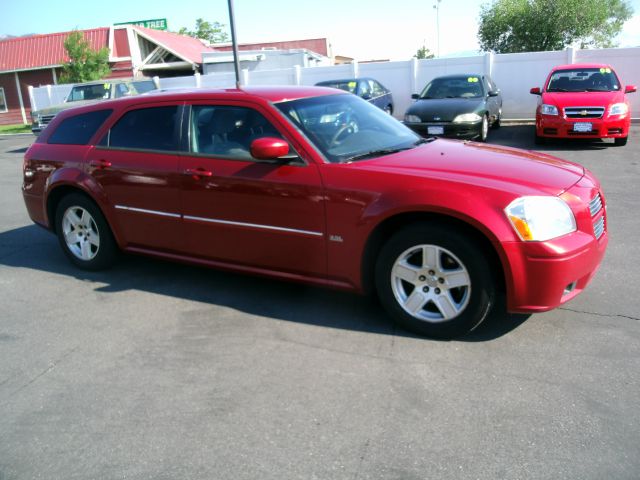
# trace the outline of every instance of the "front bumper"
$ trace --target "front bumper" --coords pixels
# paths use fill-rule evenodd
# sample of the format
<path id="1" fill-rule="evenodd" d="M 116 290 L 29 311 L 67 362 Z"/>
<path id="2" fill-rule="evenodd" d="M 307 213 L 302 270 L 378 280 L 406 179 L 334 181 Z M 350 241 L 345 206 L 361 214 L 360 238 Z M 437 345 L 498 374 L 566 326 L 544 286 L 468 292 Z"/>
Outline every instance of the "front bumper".
<path id="1" fill-rule="evenodd" d="M 459 139 L 473 139 L 481 136 L 482 128 L 482 121 L 470 123 L 470 122 L 463 123 L 443 122 L 405 123 L 405 125 L 421 136 L 426 137 L 440 136 Z M 442 133 L 433 133 L 434 130 L 442 129 Z"/>
<path id="2" fill-rule="evenodd" d="M 588 173 L 584 178 L 561 196 L 572 208 L 576 219 L 577 231 L 546 242 L 504 242 L 502 246 L 510 269 L 510 280 L 507 287 L 507 307 L 509 311 L 517 313 L 528 313 L 548 311 L 574 298 L 587 286 L 595 274 L 605 254 L 608 242 L 608 226 L 606 220 L 606 206 L 604 197 L 595 184 L 594 180 Z M 598 195 L 600 199 L 600 206 L 591 211 L 590 207 Z"/>
<path id="3" fill-rule="evenodd" d="M 630 115 L 625 115 L 622 119 L 620 116 L 609 118 L 565 118 L 561 116 L 551 116 L 538 114 L 536 117 L 536 132 L 538 136 L 550 138 L 620 138 L 628 136 L 630 124 Z M 587 132 L 577 131 L 575 125 L 580 124 L 591 123 L 591 131 Z"/>

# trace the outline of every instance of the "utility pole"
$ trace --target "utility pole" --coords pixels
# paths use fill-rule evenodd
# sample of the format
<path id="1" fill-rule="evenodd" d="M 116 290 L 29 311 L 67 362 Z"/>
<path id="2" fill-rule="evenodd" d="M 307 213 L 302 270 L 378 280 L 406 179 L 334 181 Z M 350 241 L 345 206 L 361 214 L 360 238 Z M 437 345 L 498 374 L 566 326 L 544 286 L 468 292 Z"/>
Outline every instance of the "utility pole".
<path id="1" fill-rule="evenodd" d="M 436 5 L 435 3 L 433 7 L 436 11 L 436 15 L 437 33 L 437 56 L 439 59 L 440 55 L 440 40 L 439 19 L 439 11 L 441 0 L 436 0 Z"/>
<path id="2" fill-rule="evenodd" d="M 240 81 L 240 73 L 238 56 L 238 50 L 235 31 L 235 25 L 233 4 L 233 0 L 228 0 L 228 5 L 230 22 L 230 26 L 232 41 L 232 45 L 234 61 L 234 65 L 236 81 L 236 88 L 240 89 L 241 86 Z"/>

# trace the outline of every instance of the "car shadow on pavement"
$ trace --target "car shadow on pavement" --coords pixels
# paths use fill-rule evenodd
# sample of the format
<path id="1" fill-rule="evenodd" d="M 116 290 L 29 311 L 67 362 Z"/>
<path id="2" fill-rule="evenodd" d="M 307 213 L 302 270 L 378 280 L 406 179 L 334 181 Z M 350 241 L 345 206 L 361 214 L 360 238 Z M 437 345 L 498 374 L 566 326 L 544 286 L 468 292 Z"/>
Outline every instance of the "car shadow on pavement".
<path id="1" fill-rule="evenodd" d="M 504 125 L 499 129 L 491 131 L 488 139 L 488 143 L 549 153 L 565 151 L 572 151 L 589 150 L 593 151 L 602 150 L 610 148 L 619 148 L 614 145 L 612 140 L 590 139 L 583 139 L 579 138 L 571 139 L 549 139 L 542 145 L 535 144 L 534 137 L 534 125 Z"/>
<path id="2" fill-rule="evenodd" d="M 98 292 L 117 292 L 136 290 L 188 300 L 228 307 L 253 315 L 325 327 L 407 337 L 420 338 L 395 326 L 375 299 L 349 293 L 275 280 L 174 263 L 133 255 L 124 255 L 113 269 L 97 272 L 90 272 L 77 269 L 67 260 L 54 236 L 36 225 L 29 225 L 0 233 L 0 264 L 8 267 L 38 270 L 101 284 L 94 289 Z M 521 315 L 496 314 L 487 319 L 475 330 L 458 341 L 485 342 L 501 337 L 519 326 L 528 317 Z"/>

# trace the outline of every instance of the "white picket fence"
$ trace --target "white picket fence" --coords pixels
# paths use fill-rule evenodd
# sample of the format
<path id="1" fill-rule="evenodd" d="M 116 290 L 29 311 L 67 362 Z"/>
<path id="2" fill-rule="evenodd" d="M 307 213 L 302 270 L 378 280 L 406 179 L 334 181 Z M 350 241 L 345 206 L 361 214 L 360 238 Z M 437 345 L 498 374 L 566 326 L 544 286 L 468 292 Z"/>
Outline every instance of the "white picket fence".
<path id="1" fill-rule="evenodd" d="M 502 91 L 504 119 L 514 119 L 531 120 L 534 115 L 537 98 L 529 93 L 531 87 L 541 87 L 550 69 L 556 65 L 582 63 L 606 63 L 614 68 L 624 84 L 640 84 L 640 48 L 623 48 L 582 50 L 570 48 L 562 51 L 509 54 L 486 54 L 469 57 L 370 63 L 356 63 L 344 65 L 302 68 L 298 67 L 279 70 L 251 72 L 245 69 L 241 73 L 242 85 L 312 85 L 323 80 L 354 77 L 373 77 L 391 90 L 395 103 L 395 116 L 401 119 L 411 103 L 411 94 L 420 92 L 429 81 L 438 76 L 458 73 L 489 74 Z M 183 88 L 226 88 L 235 86 L 235 76 L 231 73 L 160 78 L 160 87 L 164 89 Z M 31 105 L 38 109 L 61 102 L 71 89 L 71 85 L 54 85 L 30 89 Z M 632 106 L 632 114 L 634 118 L 640 117 L 640 92 L 629 96 Z"/>

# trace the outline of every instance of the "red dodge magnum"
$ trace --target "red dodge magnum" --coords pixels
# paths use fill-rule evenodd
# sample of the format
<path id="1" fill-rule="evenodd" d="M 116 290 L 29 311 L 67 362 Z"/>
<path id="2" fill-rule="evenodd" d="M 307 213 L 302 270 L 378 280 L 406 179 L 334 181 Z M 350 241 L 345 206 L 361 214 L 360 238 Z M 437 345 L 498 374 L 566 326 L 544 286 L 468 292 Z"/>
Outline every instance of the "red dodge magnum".
<path id="1" fill-rule="evenodd" d="M 622 146 L 627 143 L 631 117 L 630 106 L 625 94 L 636 92 L 634 84 L 623 87 L 619 78 L 609 65 L 593 64 L 575 64 L 555 67 L 549 75 L 542 90 L 533 87 L 529 92 L 540 96 L 536 113 L 536 130 L 535 137 L 536 143 L 543 143 L 546 138 L 613 138 L 615 145 Z"/>
<path id="2" fill-rule="evenodd" d="M 167 92 L 109 101 L 60 113 L 27 151 L 24 162 L 24 199 L 31 219 L 55 233 L 66 256 L 78 267 L 91 270 L 108 267 L 122 251 L 365 293 L 375 291 L 392 318 L 406 328 L 424 335 L 446 338 L 469 332 L 485 319 L 504 292 L 508 312 L 537 312 L 549 310 L 575 297 L 591 280 L 603 257 L 608 241 L 604 199 L 597 179 L 583 167 L 542 154 L 491 145 L 440 139 L 423 139 L 379 109 L 357 97 L 326 88 L 276 87 L 186 92 Z"/>

